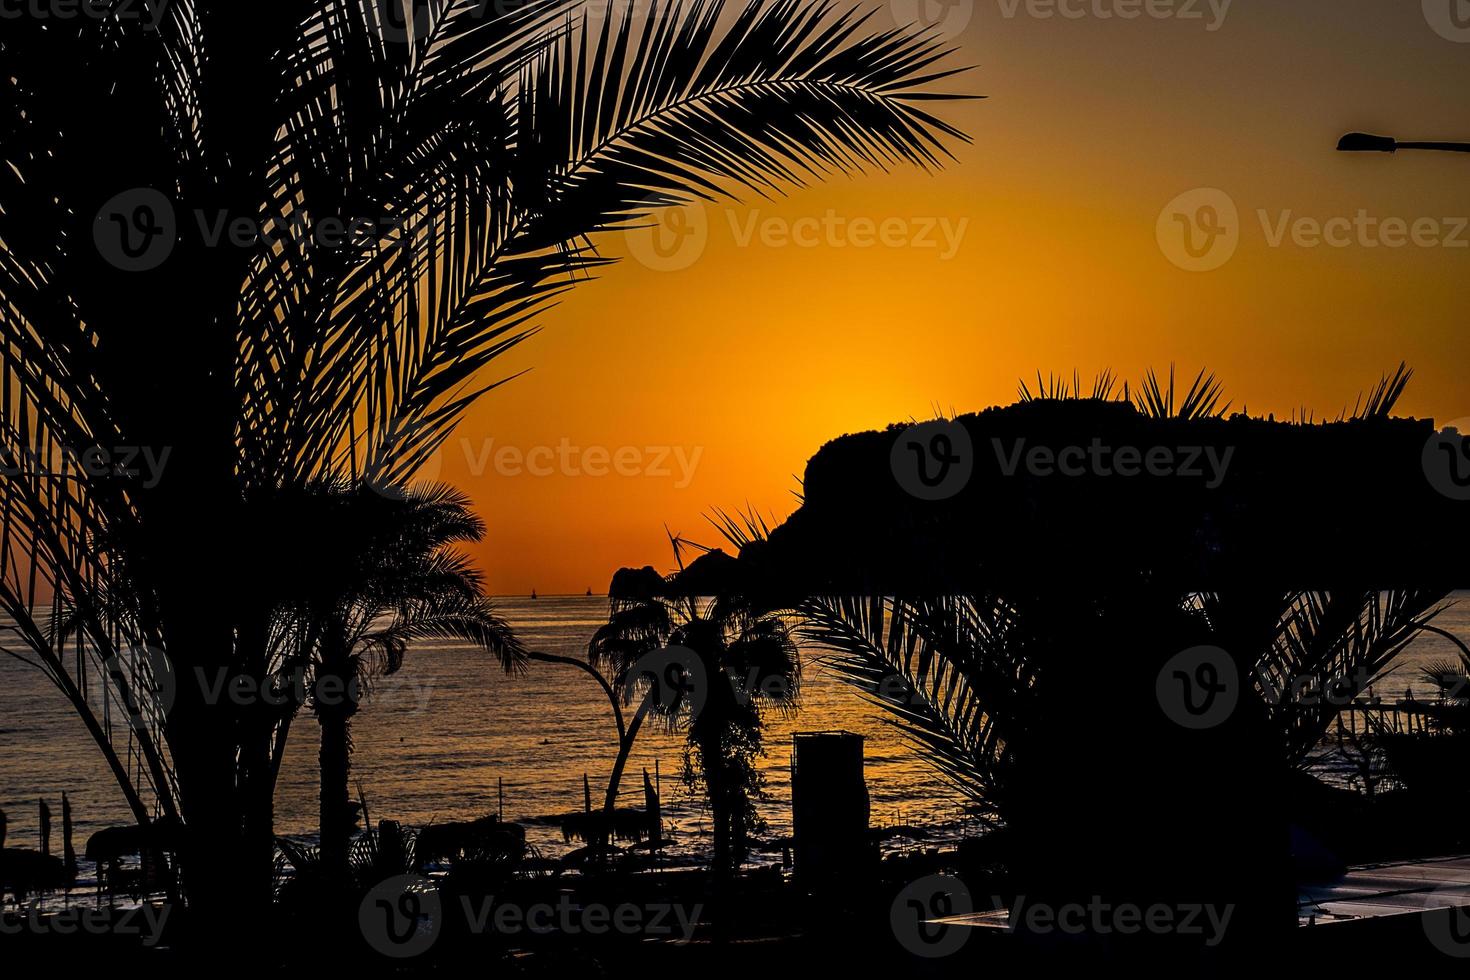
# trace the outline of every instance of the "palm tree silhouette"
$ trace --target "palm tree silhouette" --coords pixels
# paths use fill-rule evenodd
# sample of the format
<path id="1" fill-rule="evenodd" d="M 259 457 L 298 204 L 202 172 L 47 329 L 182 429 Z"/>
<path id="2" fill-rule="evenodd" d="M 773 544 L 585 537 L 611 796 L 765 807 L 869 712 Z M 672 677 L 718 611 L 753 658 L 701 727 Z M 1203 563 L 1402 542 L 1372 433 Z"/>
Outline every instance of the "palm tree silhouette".
<path id="1" fill-rule="evenodd" d="M 485 532 L 466 495 L 442 484 L 402 489 L 401 494 L 384 495 L 360 486 L 323 489 L 317 507 L 299 509 L 312 515 L 316 543 L 327 542 L 318 561 L 307 561 L 293 570 L 290 605 L 279 613 L 283 637 L 296 644 L 297 653 L 286 662 L 310 675 L 308 702 L 321 728 L 320 850 L 322 871 L 344 883 L 347 879 L 353 815 L 350 794 L 351 723 L 375 680 L 398 672 L 412 641 L 440 638 L 464 641 L 493 655 L 508 673 L 524 670 L 526 657 L 522 646 L 482 593 L 480 575 L 452 545 L 479 541 Z"/>
<path id="2" fill-rule="evenodd" d="M 683 775 L 687 785 L 704 790 L 713 822 L 712 869 L 718 881 L 728 880 L 745 856 L 747 837 L 761 826 L 754 804 L 763 783 L 755 761 L 764 754 L 762 710 L 793 711 L 799 696 L 800 660 L 787 623 L 778 615 L 762 615 L 740 597 L 699 598 L 658 589 L 640 589 L 636 595 L 614 595 L 609 621 L 596 632 L 588 648 L 592 659 L 627 693 L 652 685 L 642 698 L 633 725 L 651 711 L 687 733 Z M 613 797 L 627 752 L 621 750 L 609 794 Z M 676 560 L 682 572 L 681 540 L 674 538 Z"/>
<path id="3" fill-rule="evenodd" d="M 959 132 L 926 111 L 948 53 L 934 33 L 876 29 L 827 2 L 759 0 L 728 16 L 724 0 L 656 1 L 645 12 L 586 17 L 574 0 L 416 1 L 408 18 L 399 0 L 312 0 L 263 6 L 175 0 L 146 23 L 119 2 L 85 18 L 11 20 L 0 43 L 0 382 L 0 479 L 4 503 L 0 603 L 15 622 L 14 636 L 80 715 L 141 823 L 156 813 L 182 821 L 188 895 L 205 927 L 271 897 L 273 768 L 290 726 L 277 712 L 235 710 L 210 695 L 217 679 L 258 689 L 279 674 L 276 573 L 291 545 L 278 534 L 279 504 L 315 482 L 401 487 L 434 455 L 472 404 L 503 380 L 483 377 L 490 363 L 531 336 L 558 295 L 604 263 L 592 236 L 640 224 L 657 208 L 744 188 L 764 195 L 832 173 L 941 163 Z M 101 673 L 109 700 L 140 703 L 128 731 L 115 730 L 87 683 Z M 146 703 L 160 678 L 136 649 L 155 652 L 177 684 L 167 705 Z M 167 465 L 140 472 L 127 447 L 167 454 Z M 116 465 L 80 467 L 75 460 L 95 446 Z"/>
<path id="4" fill-rule="evenodd" d="M 1068 580 L 1065 554 L 1045 556 L 1057 570 L 1039 585 L 1022 580 L 987 594 L 932 596 L 812 596 L 799 604 L 800 634 L 830 651 L 826 664 L 887 712 L 927 761 L 967 796 L 980 816 L 1012 835 L 1011 867 L 1027 896 L 1087 888 L 1147 891 L 1160 896 L 1200 888 L 1239 900 L 1243 933 L 1293 924 L 1291 885 L 1280 848 L 1291 791 L 1344 704 L 1361 694 L 1444 607 L 1445 588 L 1378 589 L 1348 580 L 1309 590 L 1239 583 L 1203 592 L 1168 575 L 1134 577 L 1120 570 L 1116 581 Z M 1187 731 L 1159 686 L 1176 655 L 1217 650 L 1234 676 L 1232 710 Z M 1123 398 L 1145 416 L 1204 429 L 1223 420 L 1219 385 L 1202 372 L 1182 395 L 1153 375 Z M 1342 425 L 1366 424 L 1389 415 L 1410 374 L 1402 368 L 1380 382 Z M 1038 382 L 1039 395 L 1022 385 L 1022 401 L 1109 401 L 1114 386 L 1106 375 L 1088 397 L 1077 383 Z M 1080 799 L 1106 800 L 1080 833 L 1070 806 Z M 1212 843 L 1208 854 L 1194 853 L 1186 870 L 1176 859 L 1189 849 L 1181 827 Z"/>

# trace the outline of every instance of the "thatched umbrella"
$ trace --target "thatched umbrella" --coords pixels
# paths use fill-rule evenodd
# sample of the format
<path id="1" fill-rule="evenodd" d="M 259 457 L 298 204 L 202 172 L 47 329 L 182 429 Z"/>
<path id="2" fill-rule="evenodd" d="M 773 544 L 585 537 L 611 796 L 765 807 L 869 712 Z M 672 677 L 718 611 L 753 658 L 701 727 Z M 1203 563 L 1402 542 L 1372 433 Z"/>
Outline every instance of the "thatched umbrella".
<path id="1" fill-rule="evenodd" d="M 51 856 L 28 850 L 11 848 L 0 850 L 0 892 L 9 891 L 21 902 L 31 893 L 54 891 L 66 887 L 68 882 L 60 860 Z"/>

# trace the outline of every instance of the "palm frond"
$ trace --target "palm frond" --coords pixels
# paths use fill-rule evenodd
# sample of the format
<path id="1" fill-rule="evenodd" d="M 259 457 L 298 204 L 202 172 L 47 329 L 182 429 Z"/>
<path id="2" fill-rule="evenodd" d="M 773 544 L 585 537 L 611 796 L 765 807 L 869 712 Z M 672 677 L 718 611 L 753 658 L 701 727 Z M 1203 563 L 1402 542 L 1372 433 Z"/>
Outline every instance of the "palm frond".
<path id="1" fill-rule="evenodd" d="M 866 597 L 816 597 L 801 605 L 799 635 L 834 652 L 822 663 L 894 717 L 893 721 L 929 763 L 972 801 L 987 820 L 996 821 L 1003 814 L 1014 743 L 1024 741 L 1032 676 L 1005 637 L 1010 625 L 1004 606 L 971 597 L 913 600 Z"/>
<path id="2" fill-rule="evenodd" d="M 1153 369 L 1149 370 L 1134 400 L 1135 407 L 1151 418 L 1191 420 L 1222 417 L 1228 413 L 1231 403 L 1220 404 L 1224 386 L 1211 374 L 1202 369 L 1179 400 L 1176 410 L 1175 367 L 1171 364 L 1166 388 Z"/>
<path id="3" fill-rule="evenodd" d="M 1392 374 L 1386 374 L 1370 389 L 1365 398 L 1360 396 L 1359 404 L 1355 404 L 1352 415 L 1353 419 L 1372 420 L 1387 418 L 1397 404 L 1413 375 L 1413 371 L 1407 367 L 1406 362 L 1401 362 Z"/>

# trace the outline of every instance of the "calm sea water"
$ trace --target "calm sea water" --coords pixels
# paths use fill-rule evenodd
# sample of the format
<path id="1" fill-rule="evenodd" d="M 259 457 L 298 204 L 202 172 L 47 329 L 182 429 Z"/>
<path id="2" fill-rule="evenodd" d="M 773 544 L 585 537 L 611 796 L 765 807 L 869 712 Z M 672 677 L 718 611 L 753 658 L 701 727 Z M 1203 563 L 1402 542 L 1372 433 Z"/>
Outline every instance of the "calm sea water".
<path id="1" fill-rule="evenodd" d="M 536 663 L 526 677 L 508 678 L 489 659 L 454 643 L 423 643 L 412 650 L 402 673 L 381 683 L 354 724 L 353 780 L 360 782 L 374 820 L 389 818 L 416 825 L 481 817 L 496 812 L 498 785 L 503 781 L 506 819 L 538 818 L 582 808 L 584 773 L 598 804 L 616 753 L 615 727 L 606 698 L 589 676 L 569 667 Z M 49 801 L 55 821 L 54 848 L 60 848 L 60 796 L 66 791 L 74 807 L 78 851 L 93 831 L 130 820 L 120 795 L 80 724 L 41 673 L 0 655 L 0 806 L 10 817 L 10 846 L 35 847 L 38 798 Z M 800 711 L 769 719 L 762 767 L 768 781 L 759 808 L 771 838 L 790 834 L 789 762 L 793 732 L 842 729 L 863 734 L 874 825 L 912 824 L 931 828 L 925 844 L 951 840 L 973 827 L 960 797 L 922 762 L 879 712 L 823 668 L 814 651 L 806 654 Z M 678 845 L 669 852 L 672 860 L 696 860 L 705 852 L 709 820 L 701 804 L 679 781 L 683 738 L 651 723 L 641 733 L 622 784 L 621 805 L 642 806 L 642 769 L 660 773 L 665 821 L 672 822 Z M 579 657 L 608 612 L 605 598 L 501 599 L 499 608 L 533 649 Z M 310 837 L 316 820 L 316 730 L 310 716 L 301 716 L 291 735 L 277 798 L 278 833 Z M 1429 634 L 1414 643 L 1377 691 L 1386 698 L 1401 696 L 1407 686 L 1428 693 L 1418 668 L 1432 659 L 1455 655 L 1450 641 Z M 1438 624 L 1465 638 L 1470 635 L 1470 594 L 1462 594 Z M 527 837 L 545 853 L 555 855 L 569 849 L 557 827 L 532 823 Z"/>

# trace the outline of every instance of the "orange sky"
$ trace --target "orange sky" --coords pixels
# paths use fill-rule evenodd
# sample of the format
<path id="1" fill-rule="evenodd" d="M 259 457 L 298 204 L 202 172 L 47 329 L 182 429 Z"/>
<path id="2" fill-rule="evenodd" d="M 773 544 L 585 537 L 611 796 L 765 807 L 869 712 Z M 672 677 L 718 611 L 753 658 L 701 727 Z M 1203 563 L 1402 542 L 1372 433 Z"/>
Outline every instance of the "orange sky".
<path id="1" fill-rule="evenodd" d="M 1022 0 L 957 0 L 963 60 L 980 65 L 966 85 L 990 99 L 946 110 L 976 140 L 945 173 L 839 178 L 779 201 L 712 207 L 688 218 L 708 230 L 666 270 L 630 258 L 577 290 L 544 320 L 545 332 L 498 363 L 502 371 L 534 370 L 482 400 L 428 472 L 470 491 L 490 530 L 477 554 L 493 593 L 603 591 L 618 565 L 671 565 L 662 527 L 714 542 L 702 514 L 750 505 L 781 518 L 790 512 L 804 461 L 828 438 L 894 421 L 1011 402 L 1019 375 L 1107 368 L 1134 380 L 1149 366 L 1215 370 L 1237 407 L 1288 414 L 1299 406 L 1333 414 L 1402 358 L 1418 372 L 1400 411 L 1447 420 L 1470 415 L 1466 280 L 1470 240 L 1470 158 L 1453 155 L 1347 155 L 1331 152 L 1338 135 L 1355 128 L 1410 138 L 1470 138 L 1470 32 L 1434 31 L 1419 3 L 1334 0 L 1232 3 L 1219 21 L 1220 0 L 1177 0 L 1202 17 L 1101 18 L 1097 13 L 1129 9 L 1129 0 L 1061 0 L 1078 17 L 1038 16 L 1056 5 Z M 1216 192 L 1185 199 L 1189 213 L 1224 196 L 1239 215 L 1208 260 L 1236 251 L 1213 271 L 1185 271 L 1167 204 L 1197 187 Z M 1357 219 L 1374 221 L 1366 232 L 1336 222 L 1337 245 L 1315 244 L 1302 220 Z M 645 237 L 611 236 L 600 243 L 610 255 L 650 254 Z M 1419 240 L 1396 247 L 1388 218 L 1419 226 Z M 946 10 L 932 0 L 893 0 L 892 8 Z"/>

